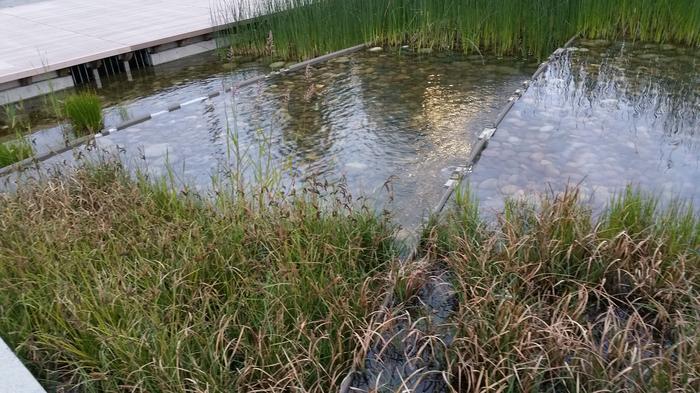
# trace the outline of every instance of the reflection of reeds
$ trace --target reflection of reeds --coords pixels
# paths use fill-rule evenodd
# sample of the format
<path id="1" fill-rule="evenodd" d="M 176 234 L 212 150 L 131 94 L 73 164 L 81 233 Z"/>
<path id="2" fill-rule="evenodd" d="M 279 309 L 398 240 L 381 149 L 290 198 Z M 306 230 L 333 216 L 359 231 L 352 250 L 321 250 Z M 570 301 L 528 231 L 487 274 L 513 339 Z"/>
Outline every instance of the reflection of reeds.
<path id="1" fill-rule="evenodd" d="M 277 55 L 285 57 L 309 57 L 365 42 L 384 43 L 394 45 L 406 43 L 418 48 L 459 49 L 469 52 L 488 50 L 498 53 L 531 54 L 543 57 L 574 34 L 581 31 L 590 37 L 613 38 L 624 36 L 628 38 L 667 42 L 671 41 L 694 45 L 700 44 L 700 4 L 694 0 L 628 0 L 618 1 L 596 0 L 543 0 L 531 1 L 509 0 L 441 0 L 267 0 L 263 2 L 246 0 L 225 0 L 219 11 L 219 20 L 236 21 L 256 15 L 264 15 L 253 24 L 235 27 L 235 34 L 229 34 L 230 45 L 242 50 L 263 53 L 269 52 L 268 38 L 274 37 L 274 48 Z"/>
<path id="2" fill-rule="evenodd" d="M 665 58 L 674 59 L 672 63 L 653 62 L 639 58 L 645 52 L 642 45 L 625 45 L 604 48 L 606 55 L 571 52 L 551 64 L 543 78 L 533 85 L 539 95 L 546 90 L 548 95 L 556 97 L 557 103 L 577 106 L 579 102 L 588 101 L 594 108 L 604 106 L 606 100 L 619 100 L 619 107 L 634 108 L 635 115 L 643 118 L 652 128 L 662 130 L 666 136 L 682 137 L 684 146 L 691 147 L 698 144 L 693 138 L 700 126 L 700 114 L 696 109 L 700 103 L 700 92 L 694 89 L 697 84 L 689 75 L 694 73 L 694 57 L 670 56 L 657 48 L 653 53 Z M 585 45 L 592 43 L 581 42 Z"/>

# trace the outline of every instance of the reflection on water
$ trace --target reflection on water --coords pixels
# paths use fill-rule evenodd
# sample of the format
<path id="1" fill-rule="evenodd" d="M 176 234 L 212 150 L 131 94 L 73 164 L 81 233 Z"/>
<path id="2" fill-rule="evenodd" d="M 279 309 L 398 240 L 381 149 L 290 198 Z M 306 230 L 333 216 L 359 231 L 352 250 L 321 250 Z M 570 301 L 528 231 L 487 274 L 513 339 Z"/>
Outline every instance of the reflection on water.
<path id="1" fill-rule="evenodd" d="M 572 49 L 537 80 L 509 114 L 475 167 L 470 182 L 486 209 L 499 209 L 504 195 L 522 197 L 549 189 L 560 190 L 568 182 L 574 184 L 581 183 L 584 194 L 598 208 L 628 183 L 656 193 L 665 200 L 679 197 L 692 200 L 696 206 L 700 205 L 700 88 L 700 49 L 658 45 L 617 43 L 612 45 L 599 41 L 582 41 L 578 47 Z"/>
<path id="2" fill-rule="evenodd" d="M 534 70 L 514 60 L 484 59 L 451 54 L 428 57 L 409 55 L 362 53 L 349 57 L 342 57 L 296 74 L 268 81 L 198 105 L 193 105 L 99 140 L 102 146 L 118 146 L 127 159 L 139 161 L 153 174 L 163 174 L 168 163 L 180 181 L 206 189 L 210 184 L 210 177 L 235 164 L 233 152 L 237 149 L 255 156 L 261 143 L 268 147 L 264 154 L 276 169 L 287 168 L 301 180 L 313 178 L 331 182 L 344 181 L 355 196 L 363 195 L 380 207 L 393 198 L 391 207 L 399 222 L 415 225 L 426 210 L 436 203 L 453 166 L 461 164 L 469 152 L 476 135 L 491 123 L 509 96 Z"/>

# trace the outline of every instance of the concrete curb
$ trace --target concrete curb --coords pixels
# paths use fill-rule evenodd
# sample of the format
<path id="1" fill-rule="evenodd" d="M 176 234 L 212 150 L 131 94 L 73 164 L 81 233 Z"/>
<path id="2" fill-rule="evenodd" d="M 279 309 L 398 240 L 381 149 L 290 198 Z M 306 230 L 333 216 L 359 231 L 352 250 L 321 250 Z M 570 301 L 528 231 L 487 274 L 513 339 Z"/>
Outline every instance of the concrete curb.
<path id="1" fill-rule="evenodd" d="M 14 353 L 0 337 L 0 393 L 47 393 L 20 360 L 16 357 Z"/>

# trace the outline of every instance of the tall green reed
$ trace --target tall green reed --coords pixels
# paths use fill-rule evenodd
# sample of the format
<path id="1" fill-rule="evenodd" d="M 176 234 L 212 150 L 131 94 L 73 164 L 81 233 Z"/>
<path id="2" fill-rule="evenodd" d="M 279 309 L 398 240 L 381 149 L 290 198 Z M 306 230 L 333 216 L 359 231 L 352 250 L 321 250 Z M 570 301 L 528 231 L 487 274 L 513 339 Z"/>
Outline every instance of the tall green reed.
<path id="1" fill-rule="evenodd" d="M 610 39 L 623 38 L 659 42 L 676 42 L 687 45 L 698 45 L 700 41 L 700 4 L 693 0 L 625 0 L 617 1 L 595 0 L 542 0 L 530 1 L 508 0 L 354 0 L 267 0 L 261 3 L 248 0 L 227 0 L 220 8 L 219 18 L 223 21 L 238 21 L 254 16 L 258 17 L 251 23 L 232 27 L 224 42 L 225 46 L 244 52 L 270 54 L 270 39 L 274 40 L 274 55 L 287 58 L 305 58 L 365 42 L 392 45 L 407 44 L 417 47 L 460 50 L 466 52 L 493 52 L 497 54 L 533 55 L 542 58 L 573 35 L 580 32 L 589 37 Z"/>

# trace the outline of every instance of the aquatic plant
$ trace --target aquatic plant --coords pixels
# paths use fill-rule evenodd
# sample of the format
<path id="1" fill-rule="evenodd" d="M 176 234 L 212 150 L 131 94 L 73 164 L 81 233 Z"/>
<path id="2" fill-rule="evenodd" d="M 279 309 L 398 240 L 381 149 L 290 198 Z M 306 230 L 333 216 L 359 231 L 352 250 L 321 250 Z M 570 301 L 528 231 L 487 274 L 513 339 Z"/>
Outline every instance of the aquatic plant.
<path id="1" fill-rule="evenodd" d="M 30 144 L 21 134 L 17 134 L 16 140 L 2 143 L 0 143 L 0 168 L 4 167 L 23 160 L 32 156 L 33 152 L 32 146 Z"/>
<path id="2" fill-rule="evenodd" d="M 63 118 L 63 107 L 61 97 L 63 96 L 52 90 L 47 94 L 42 97 L 42 105 L 39 111 L 43 117 L 47 120 L 55 120 Z"/>
<path id="3" fill-rule="evenodd" d="M 64 104 L 64 113 L 71 123 L 74 131 L 79 135 L 92 134 L 100 131 L 103 126 L 103 120 L 101 100 L 97 95 L 87 92 L 83 92 L 66 97 Z"/>
<path id="4" fill-rule="evenodd" d="M 573 35 L 580 32 L 591 38 L 614 39 L 624 37 L 628 39 L 661 42 L 675 42 L 687 45 L 700 45 L 700 3 L 694 0 L 623 0 L 619 1 L 597 0 L 543 0 L 531 1 L 509 0 L 308 0 L 266 0 L 262 2 L 246 0 L 227 0 L 217 13 L 222 21 L 234 22 L 257 16 L 253 22 L 233 24 L 221 44 L 242 52 L 251 52 L 265 55 L 269 54 L 272 40 L 275 55 L 290 58 L 305 58 L 362 43 L 397 45 L 407 44 L 414 48 L 454 49 L 478 53 L 487 51 L 499 54 L 532 55 L 543 58 Z"/>
<path id="5" fill-rule="evenodd" d="M 355 333 L 365 327 L 363 320 L 376 309 L 382 267 L 393 259 L 389 225 L 369 212 L 354 208 L 341 189 L 322 203 L 313 191 L 300 191 L 290 198 L 257 197 L 266 191 L 241 195 L 235 190 L 221 189 L 214 201 L 164 183 L 131 178 L 118 164 L 102 164 L 36 185 L 21 184 L 15 195 L 0 195 L 0 332 L 49 390 L 121 391 L 126 388 L 152 392 L 198 391 L 330 391 L 336 388 L 350 364 L 357 343 Z"/>

